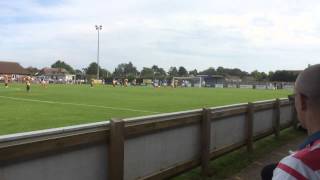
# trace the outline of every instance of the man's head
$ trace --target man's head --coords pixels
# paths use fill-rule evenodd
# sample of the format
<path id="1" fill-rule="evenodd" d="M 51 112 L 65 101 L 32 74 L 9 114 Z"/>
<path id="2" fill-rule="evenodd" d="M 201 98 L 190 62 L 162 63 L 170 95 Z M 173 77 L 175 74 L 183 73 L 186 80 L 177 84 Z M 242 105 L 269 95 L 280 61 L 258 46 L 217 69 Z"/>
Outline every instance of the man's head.
<path id="1" fill-rule="evenodd" d="M 310 134 L 314 131 L 320 131 L 320 63 L 309 67 L 299 74 L 295 84 L 295 104 L 300 122 L 301 122 L 303 127 L 307 128 Z"/>

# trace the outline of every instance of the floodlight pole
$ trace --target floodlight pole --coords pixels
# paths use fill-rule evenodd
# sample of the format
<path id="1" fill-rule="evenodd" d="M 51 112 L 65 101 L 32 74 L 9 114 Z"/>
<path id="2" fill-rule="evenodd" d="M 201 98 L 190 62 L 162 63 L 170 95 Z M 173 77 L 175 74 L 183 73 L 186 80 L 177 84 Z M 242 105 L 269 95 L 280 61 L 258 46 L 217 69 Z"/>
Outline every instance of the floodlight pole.
<path id="1" fill-rule="evenodd" d="M 98 39 L 97 54 L 97 78 L 95 79 L 99 79 L 99 60 L 100 56 L 99 58 L 100 44 L 100 32 L 102 29 L 102 25 L 95 25 L 96 29 L 98 33 Z"/>

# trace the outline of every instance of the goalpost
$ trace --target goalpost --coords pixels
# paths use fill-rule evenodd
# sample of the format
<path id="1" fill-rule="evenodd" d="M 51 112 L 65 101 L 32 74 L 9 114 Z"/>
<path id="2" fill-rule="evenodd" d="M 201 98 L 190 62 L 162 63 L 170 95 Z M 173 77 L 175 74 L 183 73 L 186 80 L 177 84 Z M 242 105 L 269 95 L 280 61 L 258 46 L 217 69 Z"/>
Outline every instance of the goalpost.
<path id="1" fill-rule="evenodd" d="M 174 87 L 180 86 L 181 87 L 200 87 L 198 88 L 202 87 L 202 78 L 200 77 L 173 77 L 172 83 L 174 83 Z"/>

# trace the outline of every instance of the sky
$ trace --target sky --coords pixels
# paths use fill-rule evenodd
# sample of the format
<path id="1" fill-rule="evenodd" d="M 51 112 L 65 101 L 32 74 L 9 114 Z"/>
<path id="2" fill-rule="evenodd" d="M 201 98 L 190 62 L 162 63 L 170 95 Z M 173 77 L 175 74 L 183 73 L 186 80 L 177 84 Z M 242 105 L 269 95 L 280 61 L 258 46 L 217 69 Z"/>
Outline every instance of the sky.
<path id="1" fill-rule="evenodd" d="M 98 24 L 103 26 L 100 35 L 100 66 L 112 71 L 119 63 L 126 63 L 130 61 L 140 70 L 144 67 L 150 67 L 155 64 L 166 69 L 172 66 L 183 66 L 190 70 L 194 69 L 203 70 L 208 68 L 221 66 L 229 68 L 239 68 L 249 72 L 257 70 L 266 72 L 285 69 L 290 70 L 302 70 L 310 64 L 320 63 L 320 1 L 316 0 L 200 0 L 68 0 L 0 0 L 0 61 L 15 61 L 26 67 L 31 66 L 40 68 L 49 66 L 57 60 L 63 60 L 75 68 L 82 69 L 97 60 L 97 32 L 94 26 Z"/>

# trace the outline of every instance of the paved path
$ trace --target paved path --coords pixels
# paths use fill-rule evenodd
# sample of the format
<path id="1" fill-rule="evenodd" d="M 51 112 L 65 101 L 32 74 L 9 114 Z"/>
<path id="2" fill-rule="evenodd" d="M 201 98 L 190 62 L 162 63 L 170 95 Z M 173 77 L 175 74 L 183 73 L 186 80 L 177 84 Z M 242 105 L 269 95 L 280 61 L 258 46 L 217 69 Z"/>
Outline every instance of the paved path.
<path id="1" fill-rule="evenodd" d="M 271 152 L 263 157 L 259 159 L 244 169 L 239 173 L 230 178 L 227 179 L 229 180 L 260 180 L 260 172 L 262 168 L 266 165 L 277 162 L 289 154 L 288 151 L 291 150 L 296 150 L 298 146 L 306 137 L 307 136 L 303 136 L 296 139 L 289 141 L 288 142 L 288 143 L 281 147 L 275 149 Z"/>

